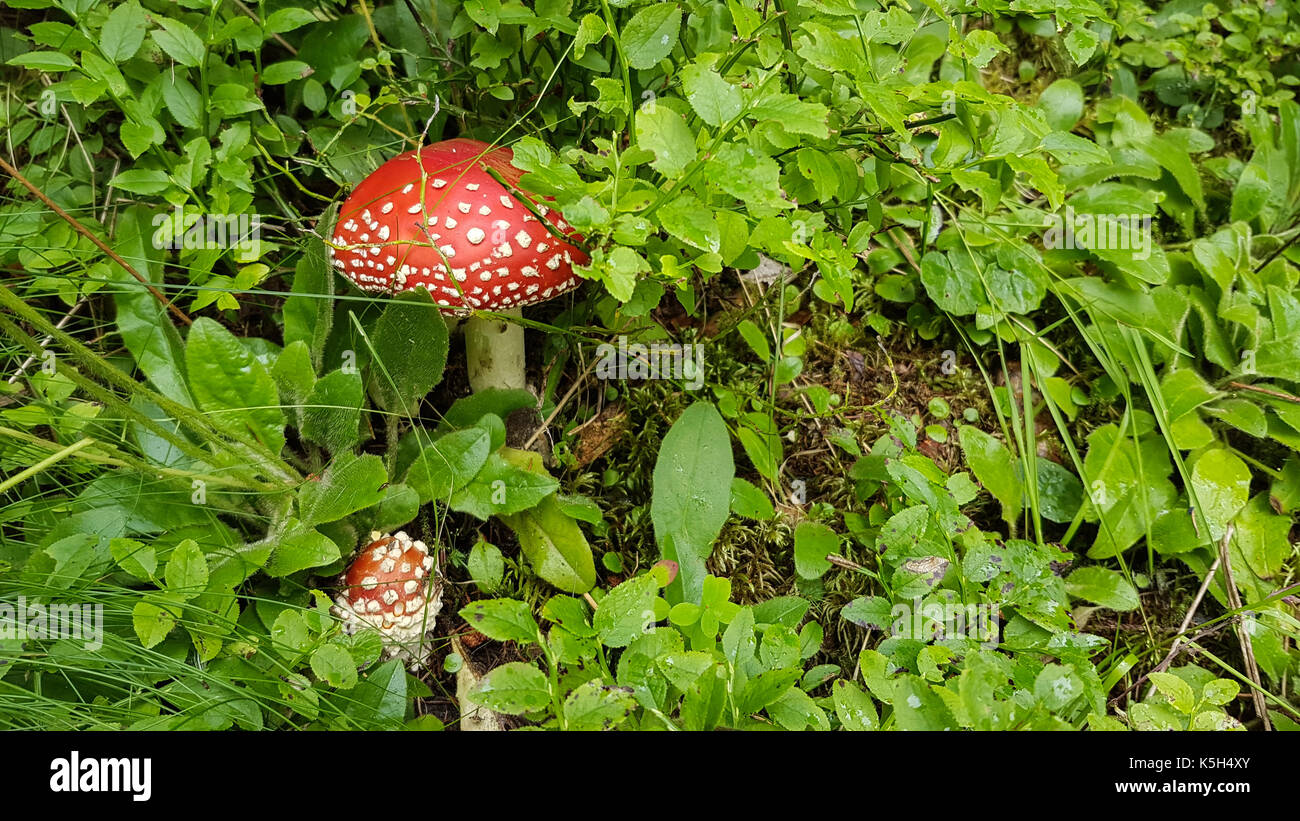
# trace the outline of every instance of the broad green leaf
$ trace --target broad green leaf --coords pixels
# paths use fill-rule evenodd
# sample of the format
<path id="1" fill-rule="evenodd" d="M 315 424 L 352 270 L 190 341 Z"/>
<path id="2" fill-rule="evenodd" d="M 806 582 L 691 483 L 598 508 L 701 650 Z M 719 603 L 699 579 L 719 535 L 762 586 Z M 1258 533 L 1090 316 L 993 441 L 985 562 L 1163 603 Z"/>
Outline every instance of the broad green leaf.
<path id="1" fill-rule="evenodd" d="M 196 596 L 204 590 L 208 583 L 209 569 L 204 555 L 197 542 L 192 539 L 185 539 L 173 549 L 165 568 L 164 577 L 167 589 L 171 592 L 186 598 Z"/>
<path id="2" fill-rule="evenodd" d="M 832 686 L 832 694 L 836 714 L 844 728 L 851 731 L 867 731 L 879 729 L 879 717 L 872 699 L 854 683 L 844 679 L 837 679 Z"/>
<path id="3" fill-rule="evenodd" d="M 1210 537 L 1216 542 L 1222 538 L 1228 524 L 1245 505 L 1249 498 L 1251 475 L 1249 469 L 1243 461 L 1229 450 L 1222 448 L 1214 448 L 1203 453 L 1194 466 L 1192 473 L 1192 486 L 1195 492 L 1195 504 L 1209 530 Z"/>
<path id="4" fill-rule="evenodd" d="M 279 407 L 279 398 L 274 382 L 264 366 L 247 350 L 240 340 L 215 321 L 206 317 L 198 317 L 191 328 L 185 349 L 185 360 L 191 389 L 199 407 L 209 414 L 214 423 L 226 428 L 242 428 L 266 445 L 272 453 L 279 453 L 284 444 L 284 419 Z"/>
<path id="5" fill-rule="evenodd" d="M 149 601 L 142 600 L 133 605 L 132 616 L 133 628 L 140 642 L 146 649 L 151 648 L 162 642 L 175 626 L 176 618 L 171 612 Z"/>
<path id="6" fill-rule="evenodd" d="M 715 70 L 699 63 L 691 63 L 681 70 L 681 78 L 686 98 L 703 121 L 709 125 L 716 127 L 723 125 L 739 115 L 743 107 L 743 102 L 740 89 L 725 79 Z"/>
<path id="7" fill-rule="evenodd" d="M 829 528 L 823 525 L 805 520 L 796 527 L 794 538 L 794 554 L 796 571 L 799 576 L 806 579 L 820 578 L 833 565 L 825 557 L 831 554 L 840 555 L 840 538 Z"/>
<path id="8" fill-rule="evenodd" d="M 938 307 L 947 312 L 961 316 L 973 314 L 985 302 L 984 289 L 966 254 L 959 253 L 953 256 L 933 251 L 923 257 L 921 263 L 921 280 L 928 294 Z M 954 267 L 953 259 L 958 262 Z"/>
<path id="9" fill-rule="evenodd" d="M 977 479 L 1001 503 L 1003 519 L 1013 524 L 1019 518 L 1022 507 L 1023 489 L 1017 466 L 1009 450 L 1002 443 L 974 426 L 964 425 L 959 428 L 959 440 L 969 466 Z"/>
<path id="10" fill-rule="evenodd" d="M 119 4 L 111 11 L 99 33 L 99 47 L 104 55 L 115 63 L 121 63 L 131 58 L 139 49 L 143 42 L 148 24 L 148 20 L 143 9 L 134 2 Z"/>
<path id="11" fill-rule="evenodd" d="M 499 453 L 492 453 L 471 481 L 451 495 L 449 505 L 452 510 L 469 514 L 484 520 L 493 515 L 506 515 L 526 510 L 535 506 L 558 489 L 558 481 L 544 472 L 537 472 L 513 464 Z"/>
<path id="12" fill-rule="evenodd" d="M 1076 569 L 1065 581 L 1066 590 L 1074 597 L 1086 600 L 1116 611 L 1127 611 L 1136 609 L 1139 605 L 1138 592 L 1119 572 L 1098 566 L 1089 566 Z"/>
<path id="13" fill-rule="evenodd" d="M 958 725 L 942 697 L 924 680 L 914 675 L 903 675 L 893 684 L 893 702 L 896 723 L 899 729 L 931 731 L 957 729 Z"/>
<path id="14" fill-rule="evenodd" d="M 409 700 L 407 690 L 407 673 L 399 659 L 391 659 L 375 668 L 350 691 L 346 711 L 349 718 L 368 729 L 393 729 L 403 723 Z"/>
<path id="15" fill-rule="evenodd" d="M 636 132 L 637 146 L 651 152 L 655 156 L 649 165 L 666 177 L 675 178 L 683 172 L 688 164 L 695 160 L 697 153 L 694 136 L 681 115 L 666 105 L 645 105 L 638 114 L 636 120 Z"/>
<path id="16" fill-rule="evenodd" d="M 360 441 L 361 409 L 364 403 L 364 391 L 359 373 L 337 370 L 332 371 L 316 381 L 304 402 L 302 427 L 300 431 L 303 437 L 324 447 L 332 456 L 347 452 Z"/>
<path id="17" fill-rule="evenodd" d="M 152 32 L 152 37 L 167 54 L 183 66 L 198 67 L 204 59 L 205 49 L 203 42 L 190 27 L 179 21 L 164 17 L 157 17 L 157 21 L 162 28 Z"/>
<path id="18" fill-rule="evenodd" d="M 285 534 L 275 545 L 266 568 L 267 574 L 273 577 L 282 577 L 301 570 L 326 565 L 338 560 L 340 556 L 338 546 L 327 537 L 313 529 L 304 526 L 291 520 L 291 526 L 287 529 Z"/>
<path id="19" fill-rule="evenodd" d="M 674 3 L 659 3 L 640 9 L 623 27 L 619 38 L 621 42 L 623 55 L 633 69 L 648 69 L 669 55 L 677 43 L 682 15 L 680 8 Z"/>
<path id="20" fill-rule="evenodd" d="M 615 728 L 637 707 L 632 688 L 609 686 L 597 678 L 577 686 L 566 698 L 563 706 L 567 729 L 578 731 L 601 731 Z"/>
<path id="21" fill-rule="evenodd" d="M 381 501 L 388 477 L 380 457 L 369 453 L 356 458 L 349 453 L 335 459 L 318 480 L 309 480 L 303 484 L 299 492 L 300 520 L 308 527 L 324 522 L 336 521 Z"/>
<path id="22" fill-rule="evenodd" d="M 527 604 L 513 599 L 476 600 L 460 610 L 459 615 L 469 624 L 477 630 L 492 639 L 499 641 L 514 641 L 524 643 L 537 643 L 539 628 Z"/>
<path id="23" fill-rule="evenodd" d="M 1150 681 L 1161 694 L 1168 698 L 1173 707 L 1182 713 L 1190 715 L 1194 709 L 1196 700 L 1194 691 L 1188 683 L 1175 674 L 1163 672 L 1151 672 L 1149 676 Z"/>
<path id="24" fill-rule="evenodd" d="M 1058 78 L 1040 93 L 1037 105 L 1044 113 L 1050 126 L 1057 131 L 1068 132 L 1072 130 L 1082 116 L 1085 104 L 1083 89 L 1077 82 L 1068 78 Z"/>
<path id="25" fill-rule="evenodd" d="M 746 480 L 737 477 L 732 479 L 731 498 L 731 511 L 737 515 L 758 520 L 771 520 L 775 515 L 775 511 L 772 503 L 765 492 Z"/>
<path id="26" fill-rule="evenodd" d="M 439 310 L 426 290 L 419 289 L 402 294 L 387 306 L 377 322 L 372 338 L 375 357 L 372 378 L 375 394 L 384 410 L 409 415 L 414 414 L 420 401 L 441 379 L 448 352 L 448 332 Z"/>
<path id="27" fill-rule="evenodd" d="M 510 514 L 499 514 L 499 518 L 516 533 L 521 549 L 533 570 L 538 576 L 558 588 L 573 593 L 584 593 L 596 584 L 596 573 L 592 550 L 576 521 L 564 513 L 555 495 L 544 496 L 533 508 Z"/>
<path id="28" fill-rule="evenodd" d="M 471 693 L 470 699 L 496 712 L 512 715 L 517 715 L 541 709 L 549 704 L 551 700 L 548 681 L 545 675 L 534 666 L 520 662 L 509 662 L 493 669 L 481 682 L 477 690 Z"/>
<path id="29" fill-rule="evenodd" d="M 482 592 L 491 593 L 501 586 L 504 575 L 504 559 L 500 549 L 493 545 L 480 539 L 471 549 L 467 561 L 467 568 L 471 577 Z"/>
<path id="30" fill-rule="evenodd" d="M 704 564 L 729 513 L 731 480 L 734 476 L 734 464 L 726 426 L 712 403 L 698 402 L 689 407 L 673 425 L 663 440 L 654 469 L 651 514 L 656 536 L 664 558 L 678 562 L 680 574 L 669 588 L 670 600 L 699 602 L 704 580 Z"/>
<path id="31" fill-rule="evenodd" d="M 490 433 L 483 427 L 471 427 L 444 435 L 422 450 L 413 463 L 406 481 L 419 495 L 422 503 L 437 500 L 445 503 L 456 493 L 468 485 L 488 461 L 490 449 Z"/>
<path id="32" fill-rule="evenodd" d="M 159 393 L 180 404 L 190 406 L 194 404 L 185 374 L 184 345 L 167 311 L 143 285 L 117 264 L 109 266 L 109 277 L 114 281 L 113 298 L 116 309 L 117 329 L 140 370 L 147 376 Z M 161 273 L 154 263 L 156 258 L 145 222 L 148 213 L 141 207 L 132 207 L 121 212 L 114 245 L 116 252 L 156 286 L 161 282 Z"/>
<path id="33" fill-rule="evenodd" d="M 654 602 L 659 589 L 658 581 L 649 573 L 625 581 L 612 589 L 600 602 L 592 622 L 603 644 L 609 647 L 624 647 L 637 637 L 648 631 L 654 624 Z"/>
<path id="34" fill-rule="evenodd" d="M 313 672 L 320 680 L 332 687 L 345 690 L 355 687 L 358 681 L 357 667 L 350 653 L 341 644 L 330 642 L 319 647 L 311 656 L 310 665 Z"/>

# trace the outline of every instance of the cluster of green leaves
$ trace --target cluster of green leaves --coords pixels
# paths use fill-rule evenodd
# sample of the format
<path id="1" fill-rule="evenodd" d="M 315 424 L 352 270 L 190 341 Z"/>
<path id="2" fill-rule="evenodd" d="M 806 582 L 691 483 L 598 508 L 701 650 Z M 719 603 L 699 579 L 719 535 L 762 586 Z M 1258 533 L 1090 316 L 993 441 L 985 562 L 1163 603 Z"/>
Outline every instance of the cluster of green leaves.
<path id="1" fill-rule="evenodd" d="M 750 607 L 730 602 L 730 581 L 705 575 L 699 603 L 682 602 L 672 606 L 658 593 L 669 584 L 672 573 L 664 563 L 646 573 L 623 582 L 598 597 L 594 614 L 582 599 L 558 595 L 545 602 L 540 615 L 551 625 L 544 633 L 525 604 L 507 598 L 475 601 L 460 612 L 467 622 L 489 637 L 540 650 L 538 663 L 512 662 L 491 670 L 470 698 L 496 712 L 527 717 L 545 727 L 576 730 L 623 729 L 831 729 L 834 723 L 866 730 L 876 717 L 859 714 L 859 705 L 836 695 L 813 695 L 840 671 L 832 666 L 804 667 L 820 648 L 823 630 L 815 620 L 802 623 L 810 602 L 790 595 Z"/>
<path id="2" fill-rule="evenodd" d="M 1300 13 L 1293 5 L 1255 0 L 1232 0 L 1210 4 L 1192 0 L 1177 0 L 1154 7 L 1145 3 L 1120 4 L 1112 52 L 1124 66 L 1116 72 L 1116 81 L 1135 92 L 1139 88 L 1151 91 L 1160 102 L 1177 110 L 1177 120 L 1195 127 L 1212 129 L 1224 124 L 1232 108 L 1273 107 L 1285 100 L 1294 99 L 1294 88 L 1300 81 L 1300 62 L 1294 57 L 1300 42 Z"/>
<path id="3" fill-rule="evenodd" d="M 83 464 L 70 477 L 40 472 L 21 488 L 25 502 L 5 514 L 28 519 L 31 537 L 5 543 L 3 593 L 47 602 L 51 596 L 109 597 L 129 615 L 114 626 L 118 641 L 133 635 L 139 649 L 182 663 L 190 655 L 231 691 L 267 685 L 278 697 L 237 696 L 238 712 L 211 710 L 210 701 L 171 697 L 199 686 L 188 673 L 131 679 L 110 687 L 114 703 L 139 702 L 127 713 L 152 726 L 222 727 L 276 725 L 288 717 L 336 726 L 403 719 L 408 691 L 401 665 L 371 671 L 402 694 L 378 716 L 348 708 L 361 669 L 374 665 L 383 650 L 377 634 L 340 635 L 321 585 L 337 575 L 370 531 L 387 532 L 412 523 L 423 504 L 485 518 L 496 514 L 519 533 L 524 554 L 539 575 L 562 589 L 583 593 L 596 582 L 591 550 L 576 521 L 600 522 L 600 510 L 583 498 L 555 495 L 559 483 L 526 454 L 504 447 L 506 412 L 536 403 L 527 391 L 477 394 L 450 407 L 439 431 L 420 426 L 418 405 L 442 376 L 448 349 L 447 329 L 427 291 L 361 307 L 328 299 L 330 273 L 320 252 L 299 260 L 296 293 L 284 303 L 285 346 L 258 337 L 237 337 L 222 324 L 202 316 L 183 335 L 144 285 L 122 274 L 113 292 L 124 356 L 103 359 L 6 289 L 1 292 L 7 311 L 40 334 L 52 333 L 61 352 L 35 380 L 36 400 L 5 411 L 5 471 L 32 464 L 71 439 Z M 148 243 L 147 212 L 138 207 L 123 210 L 118 223 L 119 250 L 142 275 L 157 282 L 160 253 Z M 0 320 L 9 339 L 38 355 L 43 348 L 33 335 L 6 317 Z M 11 685 L 41 687 L 19 662 L 3 668 Z M 388 430 L 386 455 L 363 452 L 377 428 Z M 345 696 L 332 713 L 321 706 L 326 693 Z M 139 688 L 163 681 L 157 697 L 141 698 Z M 78 388 L 98 402 L 72 398 Z"/>

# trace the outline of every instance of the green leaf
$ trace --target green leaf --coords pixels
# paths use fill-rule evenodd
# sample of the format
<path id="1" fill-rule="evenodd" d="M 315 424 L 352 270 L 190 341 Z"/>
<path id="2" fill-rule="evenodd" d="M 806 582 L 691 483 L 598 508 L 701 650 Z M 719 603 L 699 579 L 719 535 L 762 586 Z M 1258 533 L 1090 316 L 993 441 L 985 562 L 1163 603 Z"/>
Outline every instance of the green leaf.
<path id="1" fill-rule="evenodd" d="M 921 280 L 930 297 L 940 309 L 961 316 L 974 314 L 978 308 L 986 302 L 984 288 L 968 256 L 960 253 L 951 256 L 940 252 L 930 252 L 923 257 L 921 263 Z"/>
<path id="2" fill-rule="evenodd" d="M 892 701 L 894 707 L 896 724 L 899 729 L 925 731 L 956 730 L 958 726 L 943 698 L 924 680 L 914 675 L 903 675 L 894 682 Z"/>
<path id="3" fill-rule="evenodd" d="M 1202 699 L 1211 704 L 1222 706 L 1233 702 L 1240 691 L 1240 686 L 1236 681 L 1225 679 L 1216 679 L 1205 684 L 1202 691 Z"/>
<path id="4" fill-rule="evenodd" d="M 281 85 L 296 80 L 305 78 L 313 73 L 311 66 L 304 62 L 296 60 L 287 60 L 273 63 L 264 67 L 261 77 L 264 84 L 271 85 Z"/>
<path id="5" fill-rule="evenodd" d="M 682 14 L 680 9 L 675 3 L 659 3 L 641 9 L 629 20 L 620 33 L 623 55 L 633 69 L 649 69 L 669 55 L 677 43 Z"/>
<path id="6" fill-rule="evenodd" d="M 806 101 L 793 94 L 778 93 L 762 97 L 751 105 L 748 115 L 761 122 L 770 122 L 780 126 L 786 133 L 804 135 L 823 140 L 828 138 L 827 122 L 829 110 L 820 103 Z"/>
<path id="7" fill-rule="evenodd" d="M 573 593 L 582 593 L 591 589 L 596 583 L 595 563 L 591 548 L 576 522 L 563 511 L 556 497 L 553 493 L 540 500 L 535 507 L 521 512 L 498 516 L 517 536 L 521 549 L 533 570 L 538 576 L 558 588 Z"/>
<path id="8" fill-rule="evenodd" d="M 852 682 L 844 679 L 837 679 L 832 686 L 832 695 L 836 714 L 845 729 L 851 731 L 869 731 L 879 729 L 879 719 L 875 706 L 870 697 Z"/>
<path id="9" fill-rule="evenodd" d="M 359 373 L 336 370 L 327 374 L 315 382 L 304 402 L 301 433 L 304 438 L 322 446 L 333 456 L 347 452 L 361 440 L 360 428 L 361 410 L 364 403 L 364 391 Z"/>
<path id="10" fill-rule="evenodd" d="M 327 537 L 313 529 L 294 523 L 276 545 L 265 570 L 270 577 L 279 578 L 301 570 L 326 565 L 336 561 L 340 558 L 338 546 Z"/>
<path id="11" fill-rule="evenodd" d="M 1022 507 L 1023 489 L 1018 469 L 1010 452 L 1002 443 L 974 426 L 964 425 L 959 428 L 959 440 L 969 466 L 977 479 L 1001 503 L 1003 519 L 1012 524 L 1019 518 Z"/>
<path id="12" fill-rule="evenodd" d="M 156 20 L 162 28 L 152 32 L 153 39 L 172 59 L 184 66 L 191 67 L 200 67 L 206 52 L 203 42 L 186 24 L 170 18 L 160 17 Z"/>
<path id="13" fill-rule="evenodd" d="M 157 560 L 154 546 L 133 539 L 123 538 L 115 538 L 110 541 L 110 553 L 122 569 L 136 578 L 147 581 L 151 579 L 157 568 Z"/>
<path id="14" fill-rule="evenodd" d="M 167 589 L 171 592 L 187 598 L 198 595 L 206 588 L 209 575 L 208 565 L 202 551 L 193 539 L 185 539 L 173 549 L 165 568 L 164 575 Z"/>
<path id="15" fill-rule="evenodd" d="M 1057 131 L 1068 132 L 1072 130 L 1082 116 L 1084 109 L 1084 95 L 1082 87 L 1071 78 L 1059 78 L 1041 92 L 1037 105 L 1043 111 L 1050 126 Z"/>
<path id="16" fill-rule="evenodd" d="M 50 72 L 71 70 L 77 68 L 77 63 L 70 57 L 58 51 L 32 51 L 8 59 L 5 64 L 12 65 L 33 70 Z"/>
<path id="17" fill-rule="evenodd" d="M 266 16 L 263 27 L 268 34 L 275 34 L 290 31 L 305 25 L 318 22 L 314 14 L 307 9 L 296 7 L 288 7 L 279 9 Z"/>
<path id="18" fill-rule="evenodd" d="M 694 136 L 681 115 L 666 105 L 644 106 L 636 119 L 636 137 L 638 146 L 653 153 L 655 158 L 649 165 L 669 179 L 680 176 L 688 164 L 695 160 L 697 152 Z"/>
<path id="19" fill-rule="evenodd" d="M 820 578 L 833 565 L 825 557 L 830 554 L 840 555 L 840 539 L 829 527 L 806 520 L 799 523 L 794 533 L 794 554 L 796 571 L 799 576 L 806 579 Z"/>
<path id="20" fill-rule="evenodd" d="M 388 477 L 382 461 L 377 455 L 369 454 L 357 457 L 346 454 L 335 460 L 317 481 L 308 481 L 300 488 L 298 501 L 301 521 L 308 527 L 324 522 L 336 521 L 381 501 Z"/>
<path id="21" fill-rule="evenodd" d="M 148 24 L 145 12 L 138 4 L 132 2 L 119 5 L 110 12 L 99 34 L 99 48 L 104 55 L 115 63 L 121 63 L 131 58 L 139 49 L 143 42 Z"/>
<path id="22" fill-rule="evenodd" d="M 141 600 L 135 604 L 132 611 L 132 621 L 134 630 L 140 642 L 146 649 L 151 648 L 162 642 L 174 627 L 176 622 L 175 616 L 171 612 L 148 601 Z"/>
<path id="23" fill-rule="evenodd" d="M 637 707 L 632 688 L 608 686 L 598 679 L 583 683 L 573 690 L 564 701 L 564 712 L 567 729 L 579 731 L 600 731 L 614 729 Z"/>
<path id="24" fill-rule="evenodd" d="M 546 473 L 539 473 L 516 466 L 498 453 L 492 453 L 472 481 L 451 495 L 449 505 L 455 511 L 469 514 L 484 520 L 493 515 L 507 515 L 532 508 L 558 489 L 558 482 Z"/>
<path id="25" fill-rule="evenodd" d="M 400 659 L 392 659 L 375 668 L 351 690 L 345 713 L 364 728 L 391 729 L 400 725 L 404 720 L 408 702 L 407 683 L 407 674 Z"/>
<path id="26" fill-rule="evenodd" d="M 1195 505 L 1208 527 L 1211 539 L 1217 542 L 1222 538 L 1228 524 L 1245 505 L 1249 498 L 1251 475 L 1249 469 L 1241 459 L 1225 448 L 1214 448 L 1203 453 L 1193 468 L 1191 483 L 1195 493 Z"/>
<path id="27" fill-rule="evenodd" d="M 749 145 L 729 142 L 720 147 L 716 155 L 708 162 L 708 178 L 725 192 L 743 201 L 761 213 L 776 209 L 790 207 L 790 203 L 782 197 L 779 178 L 780 166 L 774 159 L 759 152 Z"/>
<path id="28" fill-rule="evenodd" d="M 713 213 L 697 198 L 689 194 L 674 196 L 660 210 L 658 214 L 661 224 L 671 235 L 703 251 L 715 253 L 720 250 L 721 234 Z"/>
<path id="29" fill-rule="evenodd" d="M 406 481 L 418 493 L 422 503 L 437 500 L 445 503 L 451 499 L 452 495 L 468 485 L 488 461 L 490 450 L 490 432 L 483 427 L 471 427 L 444 435 L 422 450 L 413 463 Z"/>
<path id="30" fill-rule="evenodd" d="M 351 655 L 346 648 L 334 641 L 320 646 L 311 656 L 310 665 L 313 672 L 320 680 L 332 687 L 345 690 L 355 687 L 358 681 L 357 667 Z"/>
<path id="31" fill-rule="evenodd" d="M 731 496 L 731 511 L 737 515 L 753 519 L 765 521 L 770 520 L 776 515 L 772 502 L 764 491 L 742 478 L 737 477 L 732 479 Z"/>
<path id="32" fill-rule="evenodd" d="M 855 598 L 842 608 L 841 613 L 842 617 L 852 623 L 862 627 L 885 631 L 890 629 L 893 621 L 892 608 L 889 600 L 876 596 Z"/>
<path id="33" fill-rule="evenodd" d="M 500 587 L 504 577 L 504 559 L 500 549 L 494 545 L 480 539 L 471 549 L 467 561 L 467 568 L 471 577 L 482 592 L 490 593 Z"/>
<path id="34" fill-rule="evenodd" d="M 709 125 L 716 127 L 724 125 L 739 115 L 743 107 L 743 101 L 739 88 L 726 80 L 715 70 L 699 63 L 692 63 L 683 68 L 680 74 L 686 98 L 703 121 Z"/>
<path id="35" fill-rule="evenodd" d="M 654 602 L 659 589 L 658 581 L 649 573 L 625 581 L 612 589 L 601 601 L 595 613 L 592 624 L 604 645 L 610 647 L 625 647 L 634 639 L 646 632 L 655 623 Z"/>
<path id="36" fill-rule="evenodd" d="M 493 669 L 481 682 L 477 690 L 470 694 L 470 699 L 496 712 L 511 715 L 517 715 L 542 709 L 548 705 L 551 699 L 548 682 L 545 675 L 534 666 L 520 662 L 510 662 Z"/>
<path id="37" fill-rule="evenodd" d="M 677 601 L 700 601 L 704 578 L 704 564 L 729 513 L 731 480 L 734 476 L 734 464 L 726 426 L 713 404 L 698 401 L 686 409 L 663 439 L 654 469 L 651 517 L 663 557 L 678 562 L 680 573 L 669 589 Z"/>
<path id="38" fill-rule="evenodd" d="M 201 317 L 194 321 L 185 349 L 185 360 L 192 392 L 200 408 L 208 413 L 216 424 L 229 428 L 242 428 L 251 433 L 273 453 L 279 453 L 284 444 L 284 419 L 279 407 L 279 398 L 274 382 L 264 366 L 247 350 L 240 340 L 213 319 Z"/>
<path id="39" fill-rule="evenodd" d="M 492 414 L 504 419 L 516 410 L 536 406 L 537 400 L 527 389 L 509 389 L 489 388 L 455 401 L 443 417 L 445 427 L 453 429 L 472 427 L 485 415 Z"/>
<path id="40" fill-rule="evenodd" d="M 161 394 L 182 405 L 194 406 L 184 369 L 185 355 L 183 342 L 167 311 L 143 285 L 120 266 L 114 264 L 109 267 L 109 278 L 114 281 L 113 293 L 118 331 L 136 363 Z M 154 285 L 161 283 L 161 271 L 153 262 L 154 252 L 145 226 L 146 212 L 143 207 L 132 207 L 121 212 L 114 245 L 117 252 Z"/>
<path id="41" fill-rule="evenodd" d="M 1131 584 L 1118 572 L 1105 568 L 1094 566 L 1078 568 L 1065 580 L 1065 587 L 1071 596 L 1090 601 L 1114 611 L 1127 611 L 1136 609 L 1139 605 L 1138 593 Z"/>
<path id="42" fill-rule="evenodd" d="M 499 641 L 514 641 L 524 643 L 534 643 L 538 641 L 539 628 L 527 604 L 513 599 L 476 600 L 460 610 L 459 615 L 469 624 L 477 630 L 492 639 Z"/>
<path id="43" fill-rule="evenodd" d="M 1163 672 L 1151 672 L 1149 678 L 1156 690 L 1169 699 L 1174 708 L 1183 714 L 1190 715 L 1195 707 L 1195 693 L 1187 682 L 1175 674 Z"/>
<path id="44" fill-rule="evenodd" d="M 372 382 L 381 407 L 389 411 L 412 415 L 421 400 L 441 379 L 448 352 L 448 331 L 440 312 L 426 290 L 418 289 L 402 294 L 387 306 L 378 321 L 372 338 L 375 360 Z"/>

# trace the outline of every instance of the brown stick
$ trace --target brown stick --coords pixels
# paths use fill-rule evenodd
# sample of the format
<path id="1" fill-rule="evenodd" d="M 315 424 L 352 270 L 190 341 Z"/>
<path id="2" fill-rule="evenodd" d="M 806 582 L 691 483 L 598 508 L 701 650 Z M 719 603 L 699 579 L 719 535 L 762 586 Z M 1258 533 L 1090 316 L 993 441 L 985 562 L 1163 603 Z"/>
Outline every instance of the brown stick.
<path id="1" fill-rule="evenodd" d="M 6 172 L 26 188 L 38 199 L 82 235 L 88 239 L 137 280 L 164 306 L 170 310 L 180 321 L 187 325 L 191 325 L 193 321 L 132 266 L 80 222 L 70 215 L 54 202 L 43 192 L 30 182 L 15 168 L 0 157 L 0 169 Z"/>
<path id="2" fill-rule="evenodd" d="M 1253 684 L 1252 693 L 1256 713 L 1266 731 L 1272 729 L 1263 695 L 1263 687 L 1246 619 L 1254 617 L 1243 614 L 1237 618 L 1236 628 L 1243 656 L 1246 663 L 1248 677 Z M 1219 547 L 1229 605 L 1235 610 L 1240 610 L 1243 606 L 1240 594 L 1236 587 L 1229 557 L 1229 543 L 1235 529 L 1230 522 Z"/>
<path id="3" fill-rule="evenodd" d="M 1230 386 L 1237 389 L 1255 392 L 1289 402 L 1300 404 L 1300 397 L 1280 391 L 1239 382 L 1234 381 L 1229 383 Z"/>

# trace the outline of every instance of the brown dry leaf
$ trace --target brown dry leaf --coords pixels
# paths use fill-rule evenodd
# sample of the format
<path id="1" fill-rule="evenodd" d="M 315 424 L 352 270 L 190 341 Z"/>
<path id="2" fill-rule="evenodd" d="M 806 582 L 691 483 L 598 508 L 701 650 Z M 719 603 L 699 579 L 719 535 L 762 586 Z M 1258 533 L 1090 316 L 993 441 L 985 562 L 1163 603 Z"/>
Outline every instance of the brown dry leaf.
<path id="1" fill-rule="evenodd" d="M 579 466 L 584 468 L 601 457 L 611 449 L 625 431 L 628 419 L 622 404 L 609 405 L 579 432 L 574 450 L 574 456 Z"/>

